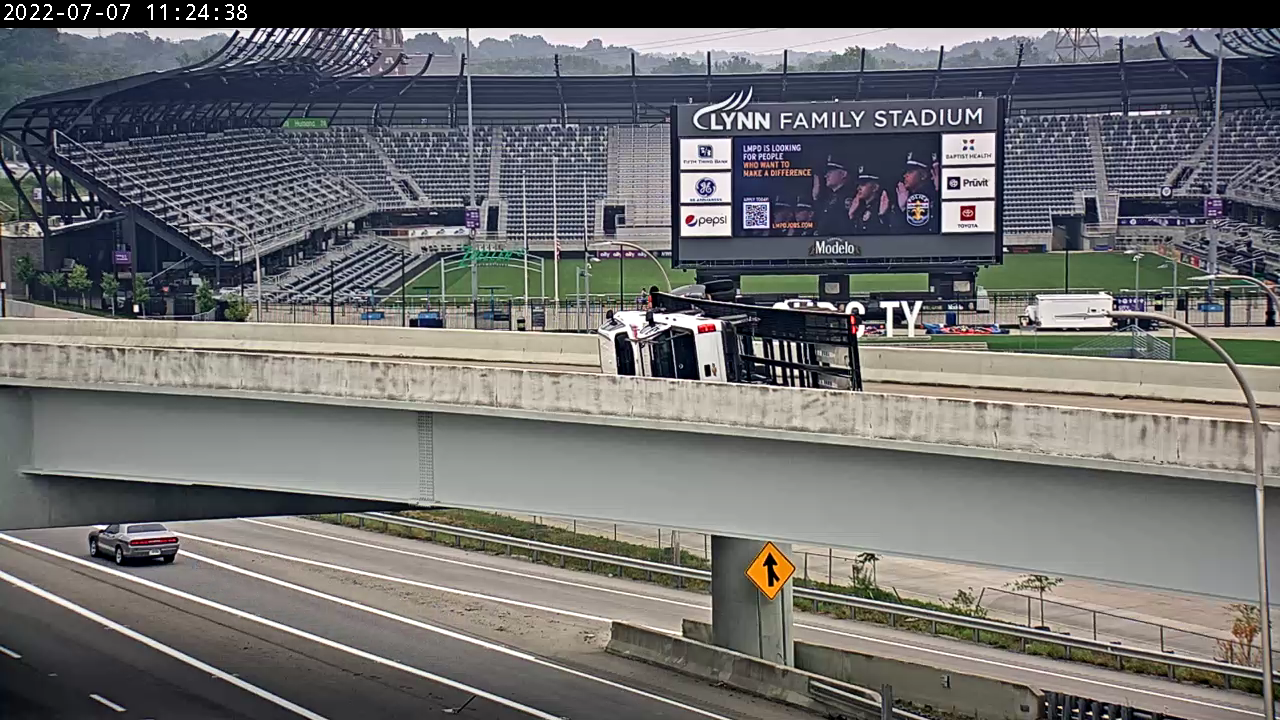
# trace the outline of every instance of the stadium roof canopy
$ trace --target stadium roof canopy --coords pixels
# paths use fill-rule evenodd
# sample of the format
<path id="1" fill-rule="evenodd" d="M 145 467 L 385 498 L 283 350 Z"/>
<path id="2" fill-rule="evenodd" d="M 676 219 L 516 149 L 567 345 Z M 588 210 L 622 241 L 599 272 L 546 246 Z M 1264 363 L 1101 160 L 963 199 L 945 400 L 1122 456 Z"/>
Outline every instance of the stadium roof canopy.
<path id="1" fill-rule="evenodd" d="M 54 128 L 76 139 L 107 139 L 252 126 L 277 127 L 285 117 L 321 117 L 333 124 L 428 125 L 459 124 L 459 112 L 465 120 L 467 96 L 464 78 L 420 73 L 410 76 L 389 74 L 405 59 L 401 55 L 375 75 L 368 72 L 380 59 L 371 49 L 372 28 L 317 28 L 309 29 L 258 29 L 247 36 L 234 35 L 218 53 L 196 65 L 162 72 L 154 72 L 29 99 L 11 109 L 0 122 L 0 134 L 41 156 Z M 551 76 L 472 76 L 473 112 L 476 123 L 595 123 L 664 122 L 671 103 L 714 102 L 750 86 L 758 102 L 1007 96 L 1011 112 L 1210 109 L 1217 64 L 1213 58 L 1173 59 L 1161 45 L 1163 59 L 1123 62 L 912 70 L 740 74 Z M 1258 41 L 1245 45 L 1233 34 L 1228 45 L 1235 52 L 1223 64 L 1223 107 L 1280 106 L 1280 56 L 1258 51 Z"/>

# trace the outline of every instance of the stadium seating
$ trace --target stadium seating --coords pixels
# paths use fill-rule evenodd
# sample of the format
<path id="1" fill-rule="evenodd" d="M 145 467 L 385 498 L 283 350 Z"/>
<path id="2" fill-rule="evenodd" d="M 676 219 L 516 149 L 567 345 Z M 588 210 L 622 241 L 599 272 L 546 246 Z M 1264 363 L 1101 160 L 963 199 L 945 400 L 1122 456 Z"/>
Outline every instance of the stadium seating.
<path id="1" fill-rule="evenodd" d="M 670 129 L 667 125 L 653 126 L 616 126 L 609 129 L 607 166 L 608 174 L 607 196 L 611 204 L 620 204 L 626 207 L 625 225 L 618 228 L 618 237 L 639 239 L 669 236 L 671 219 L 670 202 Z"/>
<path id="2" fill-rule="evenodd" d="M 1263 109 L 1239 110 L 1225 115 L 1219 146 L 1219 186 L 1225 185 L 1236 175 L 1254 163 L 1280 151 L 1280 113 Z M 1178 183 L 1180 189 L 1193 194 L 1207 195 L 1211 192 L 1212 176 L 1212 162 L 1211 143 L 1206 143 L 1206 148 L 1195 156 L 1191 169 Z"/>
<path id="3" fill-rule="evenodd" d="M 272 286 L 264 286 L 264 297 L 272 301 L 307 302 L 327 301 L 330 294 L 330 279 L 332 275 L 333 297 L 342 302 L 367 299 L 371 290 L 382 287 L 394 279 L 400 268 L 401 248 L 370 238 L 357 238 L 345 246 L 331 250 L 328 254 L 313 259 L 296 267 L 284 277 L 278 279 Z"/>
<path id="4" fill-rule="evenodd" d="M 1232 178 L 1226 192 L 1227 197 L 1235 200 L 1260 204 L 1273 209 L 1280 209 L 1280 153 L 1257 161 L 1243 169 Z"/>
<path id="5" fill-rule="evenodd" d="M 1004 209 L 1004 231 L 1011 235 L 1052 233 L 1051 215 L 1070 213 L 1076 208 L 1075 190 L 1094 190 L 1096 181 L 1086 121 L 1082 115 L 1057 115 L 1053 116 L 1014 116 L 1006 123 Z"/>
<path id="6" fill-rule="evenodd" d="M 340 126 L 327 131 L 286 131 L 281 135 L 289 144 L 310 158 L 330 173 L 347 178 L 362 189 L 383 209 L 410 208 L 421 204 L 421 199 L 415 196 L 414 188 L 403 181 L 396 182 L 397 171 L 386 156 L 362 128 Z"/>
<path id="7" fill-rule="evenodd" d="M 408 175 L 426 195 L 425 204 L 434 207 L 462 207 L 467 204 L 469 187 L 467 135 L 465 129 L 443 128 L 396 127 L 371 129 L 370 134 L 396 167 Z M 474 144 L 476 175 L 476 190 L 478 201 L 482 204 L 488 194 L 492 131 L 485 127 L 475 127 Z"/>
<path id="8" fill-rule="evenodd" d="M 1156 197 L 1170 174 L 1180 162 L 1189 157 L 1203 144 L 1212 127 L 1212 118 L 1198 115 L 1161 115 L 1149 116 L 1135 115 L 1130 117 L 1106 116 L 1101 119 L 1103 147 L 1109 188 L 1125 196 Z"/>
<path id="9" fill-rule="evenodd" d="M 563 246 L 580 248 L 588 234 L 596 234 L 596 201 L 605 195 L 607 188 L 607 132 L 605 127 L 571 126 L 518 126 L 503 128 L 501 141 L 502 153 L 499 189 L 507 204 L 506 232 L 509 238 L 522 239 L 524 230 L 524 198 L 528 199 L 528 231 L 531 248 L 550 248 L 554 229 Z"/>
<path id="10" fill-rule="evenodd" d="M 309 231 L 319 228 L 334 228 L 370 212 L 374 204 L 362 190 L 332 176 L 267 130 L 236 130 L 223 133 L 175 135 L 141 138 L 119 143 L 63 144 L 63 157 L 158 220 L 231 262 L 244 242 L 237 233 L 207 227 L 191 228 L 191 224 L 204 221 L 237 224 L 252 234 L 262 252 L 302 240 Z"/>

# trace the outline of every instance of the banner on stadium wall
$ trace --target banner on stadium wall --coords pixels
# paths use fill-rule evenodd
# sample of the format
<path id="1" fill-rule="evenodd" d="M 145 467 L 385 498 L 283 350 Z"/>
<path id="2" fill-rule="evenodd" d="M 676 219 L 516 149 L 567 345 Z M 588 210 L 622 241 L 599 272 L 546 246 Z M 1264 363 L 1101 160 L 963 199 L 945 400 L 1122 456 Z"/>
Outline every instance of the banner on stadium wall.
<path id="1" fill-rule="evenodd" d="M 327 129 L 330 121 L 326 118 L 288 118 L 283 121 L 282 129 Z"/>

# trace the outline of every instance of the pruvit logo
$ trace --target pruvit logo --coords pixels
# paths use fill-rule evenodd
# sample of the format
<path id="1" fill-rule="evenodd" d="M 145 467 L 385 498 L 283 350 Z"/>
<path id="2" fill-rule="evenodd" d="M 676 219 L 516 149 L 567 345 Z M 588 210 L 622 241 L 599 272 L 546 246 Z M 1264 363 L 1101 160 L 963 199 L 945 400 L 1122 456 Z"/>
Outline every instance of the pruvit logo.
<path id="1" fill-rule="evenodd" d="M 771 129 L 771 115 L 767 112 L 753 112 L 745 111 L 753 96 L 753 88 L 748 88 L 745 92 L 739 91 L 723 101 L 701 108 L 694 113 L 691 120 L 694 127 L 703 131 L 740 131 L 767 130 Z"/>
<path id="2" fill-rule="evenodd" d="M 692 205 L 711 204 L 715 205 L 732 203 L 732 173 L 727 172 L 717 173 L 704 173 L 682 172 L 680 179 L 681 204 Z"/>
<path id="3" fill-rule="evenodd" d="M 854 243 L 840 238 L 818 239 L 810 246 L 808 255 L 818 257 L 856 257 L 862 255 L 862 248 Z"/>
<path id="4" fill-rule="evenodd" d="M 995 231 L 995 200 L 979 200 L 977 201 L 943 202 L 942 209 L 941 229 L 942 233 L 978 233 Z"/>
<path id="5" fill-rule="evenodd" d="M 732 140 L 728 138 L 703 138 L 691 139 L 685 138 L 680 140 L 679 155 L 680 169 L 686 171 L 730 170 L 732 166 Z"/>
<path id="6" fill-rule="evenodd" d="M 976 134 L 943 134 L 942 139 L 942 163 L 943 167 L 969 165 L 993 165 L 996 161 L 997 142 L 995 133 L 980 133 Z"/>
<path id="7" fill-rule="evenodd" d="M 681 206 L 681 237 L 730 237 L 732 233 L 730 214 L 730 206 L 709 207 Z"/>
<path id="8" fill-rule="evenodd" d="M 942 200 L 961 199 L 994 199 L 996 195 L 996 169 L 992 167 L 960 167 L 943 170 Z"/>

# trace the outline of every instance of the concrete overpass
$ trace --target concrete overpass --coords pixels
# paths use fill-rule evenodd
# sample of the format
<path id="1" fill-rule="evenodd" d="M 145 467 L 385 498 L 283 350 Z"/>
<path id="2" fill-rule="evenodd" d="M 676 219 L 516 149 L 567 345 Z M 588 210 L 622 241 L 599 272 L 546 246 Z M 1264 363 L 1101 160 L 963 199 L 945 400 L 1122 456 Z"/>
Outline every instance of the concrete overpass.
<path id="1" fill-rule="evenodd" d="M 0 528 L 91 523 L 130 517 L 182 518 L 315 511 L 297 506 L 441 505 L 694 528 L 718 535 L 813 543 L 1081 576 L 1245 599 L 1255 596 L 1249 425 L 1236 419 L 868 392 L 859 394 L 606 376 L 592 372 L 589 345 L 550 334 L 147 322 L 5 320 L 0 326 L 0 473 L 5 477 Z M 1212 395 L 1224 369 L 1196 364 L 1189 392 Z M 931 356 L 930 362 L 961 368 L 975 352 L 897 350 Z M 1280 481 L 1280 426 L 1268 427 L 1268 475 Z M 1280 395 L 1278 379 L 1259 368 L 1260 391 Z M 469 365 L 523 360 L 555 369 Z M 1159 364 L 1142 362 L 1143 377 L 1161 380 Z M 320 339 L 279 338 L 281 333 L 321 333 Z"/>

